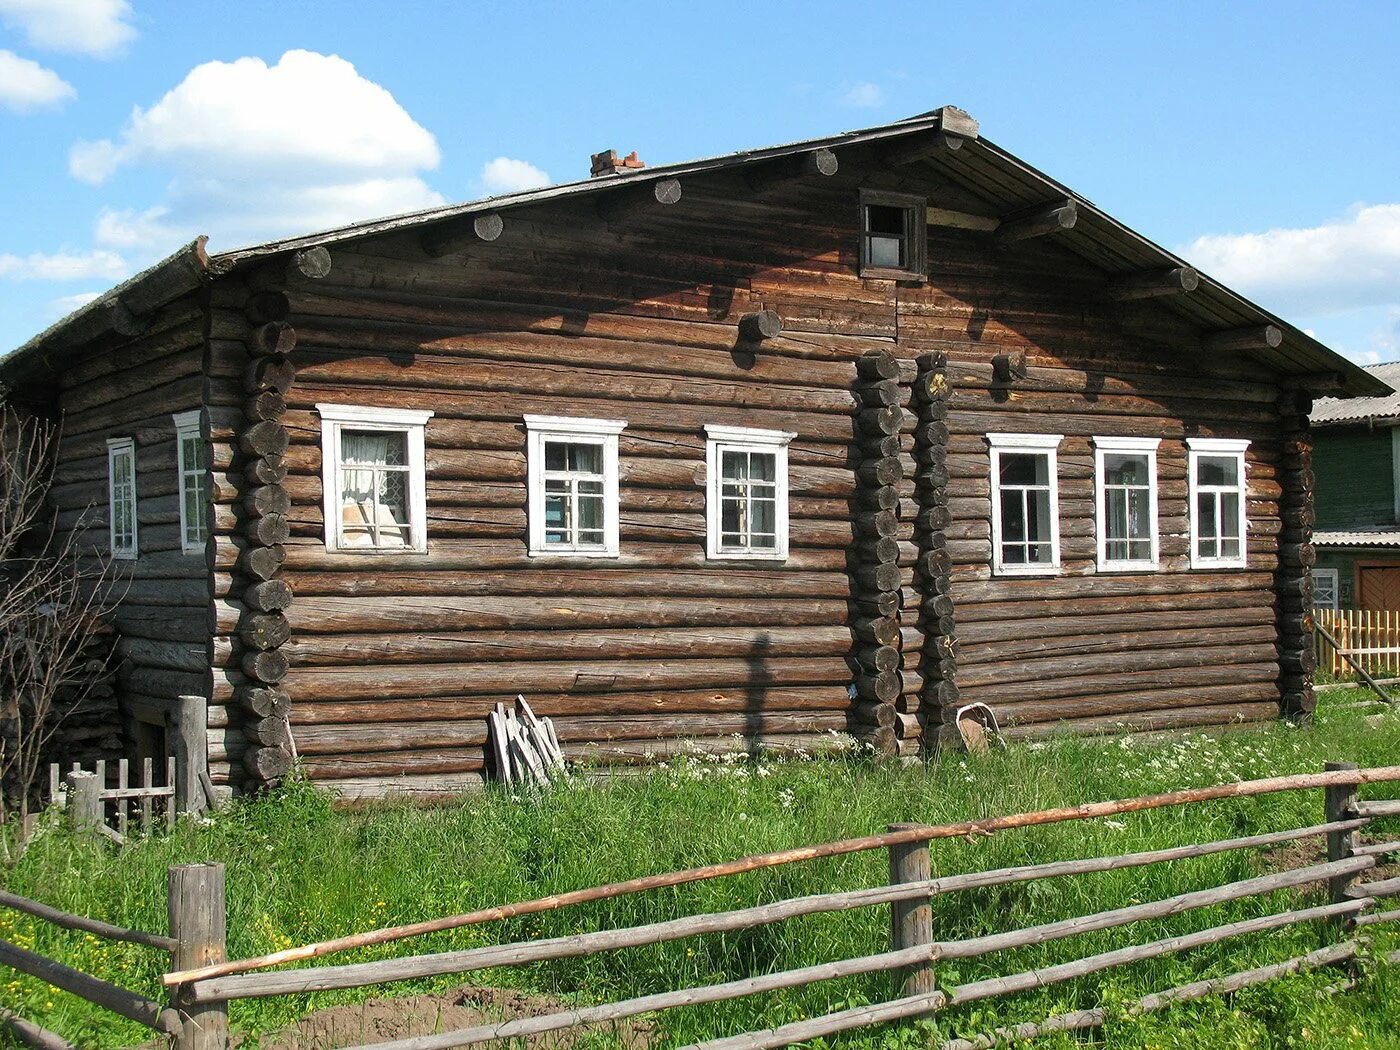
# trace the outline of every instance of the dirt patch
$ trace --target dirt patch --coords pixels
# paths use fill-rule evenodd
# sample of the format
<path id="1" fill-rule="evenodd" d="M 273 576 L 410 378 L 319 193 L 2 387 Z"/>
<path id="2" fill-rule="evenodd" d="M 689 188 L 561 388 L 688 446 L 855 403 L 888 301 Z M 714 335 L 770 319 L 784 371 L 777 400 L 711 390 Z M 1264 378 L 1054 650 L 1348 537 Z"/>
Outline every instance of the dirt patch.
<path id="1" fill-rule="evenodd" d="M 233 1044 L 244 1050 L 328 1050 L 463 1029 L 481 1024 L 550 1013 L 566 1008 L 566 1004 L 547 996 L 486 987 L 464 986 L 442 995 L 393 999 L 373 999 L 360 1004 L 334 1007 L 317 1011 L 288 1027 L 260 1037 L 247 1037 Z M 651 1044 L 654 1026 L 648 1021 L 632 1019 L 605 1025 L 559 1031 L 528 1038 L 529 1045 L 567 1050 L 590 1033 L 605 1032 L 629 1050 L 646 1050 Z"/>

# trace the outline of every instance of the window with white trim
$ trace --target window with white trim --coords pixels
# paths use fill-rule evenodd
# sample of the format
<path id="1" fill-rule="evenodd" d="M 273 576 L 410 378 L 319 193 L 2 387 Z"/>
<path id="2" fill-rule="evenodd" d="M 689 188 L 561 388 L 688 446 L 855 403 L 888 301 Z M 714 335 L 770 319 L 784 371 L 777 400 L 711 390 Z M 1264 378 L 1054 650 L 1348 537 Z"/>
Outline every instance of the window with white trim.
<path id="1" fill-rule="evenodd" d="M 626 421 L 526 415 L 527 438 L 529 554 L 581 557 L 618 557 L 619 551 L 618 435 L 626 427 Z"/>
<path id="2" fill-rule="evenodd" d="M 134 439 L 129 436 L 107 439 L 109 474 L 109 535 L 111 556 L 120 559 L 135 559 L 138 554 L 138 537 L 136 471 Z"/>
<path id="3" fill-rule="evenodd" d="M 1245 453 L 1249 440 L 1188 438 L 1191 560 L 1192 568 L 1210 568 L 1245 567 L 1247 554 L 1246 523 Z"/>
<path id="4" fill-rule="evenodd" d="M 316 406 L 322 421 L 322 474 L 326 548 L 331 551 L 382 553 L 427 552 L 426 481 L 424 430 L 432 411 L 320 404 Z"/>
<path id="5" fill-rule="evenodd" d="M 1158 569 L 1157 449 L 1161 439 L 1097 436 L 1092 438 L 1095 451 L 1095 487 L 1097 538 L 1097 566 L 1100 571 L 1137 571 Z"/>
<path id="6" fill-rule="evenodd" d="M 187 553 L 203 553 L 209 533 L 210 476 L 210 459 L 208 445 L 201 432 L 201 411 L 197 409 L 173 415 L 176 437 L 179 486 L 181 538 L 182 550 Z"/>
<path id="7" fill-rule="evenodd" d="M 782 560 L 788 556 L 788 491 L 787 446 L 796 435 L 790 432 L 714 425 L 707 425 L 706 467 L 707 487 L 707 556 L 712 559 L 745 559 Z"/>
<path id="8" fill-rule="evenodd" d="M 1339 598 L 1339 571 L 1334 568 L 1320 568 L 1312 570 L 1313 600 L 1313 607 L 1318 609 L 1335 610 L 1340 609 Z"/>
<path id="9" fill-rule="evenodd" d="M 1046 575 L 1059 573 L 1060 547 L 1058 512 L 1057 449 L 1063 439 L 1062 435 L 991 433 L 985 436 L 989 444 L 991 466 L 992 550 L 993 572 L 998 575 Z"/>

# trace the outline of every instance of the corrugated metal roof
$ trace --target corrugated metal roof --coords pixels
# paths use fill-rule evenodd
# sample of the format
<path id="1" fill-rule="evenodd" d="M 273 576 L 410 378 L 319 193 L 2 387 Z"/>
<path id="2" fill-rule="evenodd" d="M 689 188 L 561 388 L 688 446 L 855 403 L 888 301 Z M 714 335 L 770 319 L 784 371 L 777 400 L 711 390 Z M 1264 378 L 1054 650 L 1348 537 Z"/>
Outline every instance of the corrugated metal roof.
<path id="1" fill-rule="evenodd" d="M 1400 527 L 1362 531 L 1340 530 L 1319 530 L 1314 532 L 1312 541 L 1315 546 L 1338 547 L 1391 547 L 1400 548 Z"/>
<path id="2" fill-rule="evenodd" d="M 1400 425 L 1400 361 L 1365 366 L 1365 371 L 1393 389 L 1388 395 L 1345 399 L 1330 397 L 1317 399 L 1310 417 L 1313 424 L 1319 426 L 1370 421 L 1384 421 L 1387 426 Z"/>
<path id="3" fill-rule="evenodd" d="M 208 259 L 210 276 L 278 254 L 362 238 L 488 211 L 501 211 L 572 196 L 608 193 L 625 186 L 753 164 L 819 148 L 834 148 L 936 131 L 943 124 L 943 109 L 905 120 L 837 135 L 733 153 L 697 161 L 643 168 L 621 176 L 596 178 L 371 221 L 217 254 Z M 1087 200 L 983 138 L 968 138 L 960 150 L 936 152 L 927 159 L 944 177 L 976 194 L 1003 215 L 1072 197 L 1081 210 L 1077 225 L 1057 235 L 1057 242 L 1116 277 L 1147 270 L 1186 265 L 1185 261 L 1115 220 Z M 1245 351 L 1266 369 L 1295 377 L 1305 384 L 1308 378 L 1336 383 L 1350 396 L 1384 396 L 1391 388 L 1289 323 L 1247 300 L 1204 274 L 1195 293 L 1170 297 L 1161 303 L 1207 331 L 1276 324 L 1284 336 L 1278 348 Z M 81 321 L 86 329 L 94 309 L 110 310 L 119 303 L 118 293 L 136 279 L 75 312 L 0 361 L 0 370 L 10 372 L 17 362 L 52 342 L 63 343 L 66 333 Z"/>

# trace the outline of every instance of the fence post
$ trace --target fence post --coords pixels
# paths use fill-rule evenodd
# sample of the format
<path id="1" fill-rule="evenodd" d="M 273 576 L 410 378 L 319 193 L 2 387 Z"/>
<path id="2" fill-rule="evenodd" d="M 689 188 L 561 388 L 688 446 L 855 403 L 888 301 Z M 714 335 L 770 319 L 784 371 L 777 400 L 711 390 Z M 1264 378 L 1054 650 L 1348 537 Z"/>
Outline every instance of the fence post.
<path id="1" fill-rule="evenodd" d="M 931 899 L 926 894 L 916 899 L 891 902 L 891 948 L 895 950 L 924 945 L 932 945 L 933 939 Z M 930 847 L 927 839 L 911 843 L 891 845 L 889 851 L 890 883 L 894 885 L 929 881 L 931 877 Z M 906 968 L 904 972 L 904 995 L 913 995 L 934 992 L 935 985 L 931 953 L 929 960 Z M 920 826 L 918 824 L 890 824 L 886 830 L 893 832 Z"/>
<path id="2" fill-rule="evenodd" d="M 1355 785 L 1338 785 L 1325 788 L 1324 808 L 1326 823 L 1345 820 L 1355 816 L 1357 790 Z M 1332 831 L 1327 833 L 1327 857 L 1330 862 L 1351 857 L 1358 842 L 1358 831 Z M 1347 888 L 1356 879 L 1355 875 L 1333 877 L 1329 882 L 1330 898 L 1335 902 L 1345 901 Z M 1358 768 L 1354 762 L 1329 762 L 1325 764 L 1326 771 L 1345 770 L 1354 770 Z"/>
<path id="3" fill-rule="evenodd" d="M 175 792 L 174 803 L 178 814 L 200 814 L 206 809 L 200 774 L 207 774 L 207 707 L 204 697 L 192 695 L 181 695 L 177 699 L 174 715 Z"/>
<path id="4" fill-rule="evenodd" d="M 103 821 L 102 801 L 100 795 L 102 788 L 95 773 L 75 770 L 68 773 L 66 777 L 69 793 L 68 805 L 73 828 L 80 834 L 95 837 L 99 834 L 98 829 Z"/>
<path id="5" fill-rule="evenodd" d="M 225 866 L 220 863 L 203 863 L 170 867 L 168 883 L 168 909 L 171 936 L 178 942 L 171 961 L 172 973 L 226 960 Z M 229 1050 L 227 1003 L 191 1004 L 185 1001 L 183 987 L 177 987 L 172 997 L 172 1006 L 180 1012 L 183 1027 L 175 1042 L 175 1050 Z"/>

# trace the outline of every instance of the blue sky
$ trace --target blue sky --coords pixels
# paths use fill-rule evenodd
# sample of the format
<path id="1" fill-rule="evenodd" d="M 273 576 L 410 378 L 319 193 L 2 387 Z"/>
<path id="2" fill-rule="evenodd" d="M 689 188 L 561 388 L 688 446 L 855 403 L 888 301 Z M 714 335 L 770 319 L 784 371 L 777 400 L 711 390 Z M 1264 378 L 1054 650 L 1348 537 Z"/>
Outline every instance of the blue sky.
<path id="1" fill-rule="evenodd" d="M 1400 357 L 1400 4 L 1330 3 L 1139 4 L 961 3 L 514 3 L 98 0 L 0 0 L 0 352 L 20 343 L 76 304 L 203 231 L 216 251 L 272 236 L 587 174 L 588 154 L 612 146 L 657 164 L 870 125 L 953 103 L 977 116 L 985 135 L 1359 362 Z"/>

